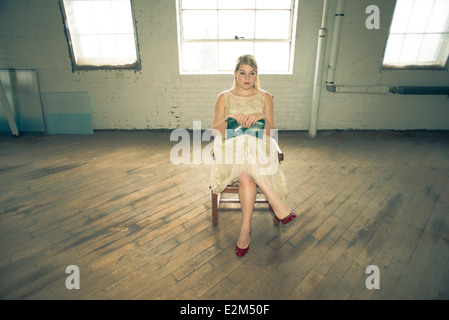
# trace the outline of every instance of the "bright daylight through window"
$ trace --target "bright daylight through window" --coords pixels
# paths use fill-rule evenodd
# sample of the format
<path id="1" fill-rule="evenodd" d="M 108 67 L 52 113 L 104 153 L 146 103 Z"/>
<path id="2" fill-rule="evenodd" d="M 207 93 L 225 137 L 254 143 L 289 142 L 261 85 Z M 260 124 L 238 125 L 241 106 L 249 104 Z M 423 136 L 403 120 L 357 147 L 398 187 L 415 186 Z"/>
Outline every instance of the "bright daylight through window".
<path id="1" fill-rule="evenodd" d="M 283 74 L 292 74 L 296 20 L 297 0 L 177 0 L 178 18 L 178 31 L 180 62 L 180 72 L 186 74 L 208 74 L 229 73 L 233 70 L 237 57 L 243 54 L 253 54 L 257 59 L 260 73 Z"/>
<path id="2" fill-rule="evenodd" d="M 446 65 L 449 53 L 449 0 L 398 0 L 396 6 L 388 40 L 384 58 L 384 65 L 398 67 L 436 67 L 441 68 Z"/>
<path id="3" fill-rule="evenodd" d="M 62 5 L 66 28 L 74 70 L 87 69 L 116 69 L 120 68 L 133 69 L 140 69 L 140 62 L 138 56 L 137 44 L 131 2 L 130 0 L 62 0 Z"/>

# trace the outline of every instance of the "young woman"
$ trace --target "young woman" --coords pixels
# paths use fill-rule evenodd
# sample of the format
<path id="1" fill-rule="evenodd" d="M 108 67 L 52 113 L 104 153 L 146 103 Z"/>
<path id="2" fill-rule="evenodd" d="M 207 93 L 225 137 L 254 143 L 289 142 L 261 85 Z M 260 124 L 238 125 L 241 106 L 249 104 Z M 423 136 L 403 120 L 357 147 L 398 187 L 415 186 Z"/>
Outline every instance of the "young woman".
<path id="1" fill-rule="evenodd" d="M 251 228 L 251 221 L 258 187 L 262 190 L 278 219 L 284 224 L 288 223 L 293 220 L 296 216 L 283 201 L 287 191 L 285 177 L 278 164 L 276 148 L 272 141 L 271 135 L 275 128 L 272 96 L 259 88 L 258 69 L 255 58 L 250 55 L 245 55 L 238 58 L 234 73 L 234 85 L 232 89 L 220 93 L 216 101 L 214 117 L 212 128 L 219 132 L 214 141 L 214 153 L 220 155 L 213 165 L 211 175 L 211 189 L 216 194 L 222 192 L 228 185 L 239 181 L 239 197 L 242 209 L 242 223 L 239 237 L 235 249 L 236 256 L 242 257 L 249 251 Z M 249 135 L 237 136 L 226 140 L 227 119 L 234 118 L 242 127 L 249 128 L 259 120 L 265 120 L 264 139 Z M 229 153 L 233 157 L 229 162 Z M 260 157 L 261 153 L 267 157 Z M 261 161 L 262 158 L 269 161 Z"/>

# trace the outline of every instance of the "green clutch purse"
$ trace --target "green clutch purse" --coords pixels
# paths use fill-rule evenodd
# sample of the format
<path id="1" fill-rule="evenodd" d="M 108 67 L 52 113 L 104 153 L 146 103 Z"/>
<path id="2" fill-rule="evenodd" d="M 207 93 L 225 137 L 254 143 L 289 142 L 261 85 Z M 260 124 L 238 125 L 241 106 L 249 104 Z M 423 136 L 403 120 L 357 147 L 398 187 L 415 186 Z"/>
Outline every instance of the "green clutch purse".
<path id="1" fill-rule="evenodd" d="M 262 139 L 265 125 L 265 120 L 263 119 L 259 120 L 253 125 L 249 128 L 243 127 L 233 118 L 229 118 L 226 120 L 227 124 L 227 133 L 226 138 L 229 139 L 237 136 L 244 135 L 250 135 L 255 136 Z"/>

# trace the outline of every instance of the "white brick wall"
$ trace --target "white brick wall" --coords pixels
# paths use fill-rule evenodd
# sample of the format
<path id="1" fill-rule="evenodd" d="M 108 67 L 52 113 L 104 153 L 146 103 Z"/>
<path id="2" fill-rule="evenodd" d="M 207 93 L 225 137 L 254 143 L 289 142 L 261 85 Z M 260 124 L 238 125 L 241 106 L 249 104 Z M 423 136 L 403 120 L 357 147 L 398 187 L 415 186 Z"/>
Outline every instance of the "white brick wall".
<path id="1" fill-rule="evenodd" d="M 91 97 L 93 112 L 93 125 L 95 129 L 156 129 L 191 128 L 194 120 L 201 121 L 204 129 L 211 124 L 215 99 L 220 92 L 232 86 L 232 76 L 217 75 L 179 76 L 175 0 L 133 0 L 138 32 L 142 67 L 141 71 L 93 71 L 72 73 L 70 60 L 59 7 L 57 0 L 0 0 L 0 68 L 37 68 L 41 91 L 88 91 Z M 338 84 L 395 86 L 406 85 L 449 85 L 448 71 L 381 71 L 381 64 L 384 47 L 394 4 L 392 0 L 347 0 L 336 80 Z M 449 98 L 445 96 L 418 96 L 341 94 L 330 93 L 323 89 L 317 129 L 449 129 Z M 322 1 L 310 0 L 300 0 L 294 71 L 294 75 L 261 75 L 261 86 L 275 96 L 275 119 L 279 129 L 296 130 L 308 130 L 310 125 L 310 113 L 318 31 L 321 21 Z M 368 30 L 363 26 L 366 18 L 365 9 L 369 4 L 376 4 L 381 9 L 381 30 Z M 335 5 L 333 0 L 329 17 L 328 55 L 330 50 Z"/>

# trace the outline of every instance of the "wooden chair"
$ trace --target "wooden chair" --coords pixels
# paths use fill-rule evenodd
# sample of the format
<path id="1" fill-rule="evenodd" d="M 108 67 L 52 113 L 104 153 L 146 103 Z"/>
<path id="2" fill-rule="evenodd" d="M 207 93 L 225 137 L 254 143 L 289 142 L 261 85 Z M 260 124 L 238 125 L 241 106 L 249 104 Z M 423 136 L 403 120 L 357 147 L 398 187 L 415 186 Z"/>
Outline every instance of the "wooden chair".
<path id="1" fill-rule="evenodd" d="M 223 198 L 222 195 L 225 194 L 239 194 L 239 184 L 237 181 L 235 184 L 229 185 L 219 194 L 214 194 L 211 190 L 212 206 L 212 225 L 215 226 L 218 224 L 218 210 L 220 203 L 241 203 L 238 197 Z M 272 140 L 275 144 L 277 151 L 279 164 L 284 160 L 284 155 L 280 148 L 274 140 Z M 269 210 L 274 213 L 267 199 L 264 197 L 256 197 L 256 203 L 268 203 L 269 205 Z M 278 227 L 279 224 L 279 220 L 274 214 L 274 219 L 273 224 Z M 262 191 L 257 187 L 257 195 L 263 195 Z"/>

